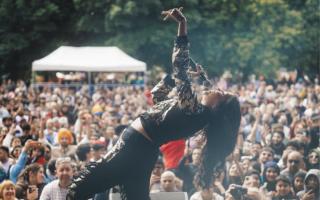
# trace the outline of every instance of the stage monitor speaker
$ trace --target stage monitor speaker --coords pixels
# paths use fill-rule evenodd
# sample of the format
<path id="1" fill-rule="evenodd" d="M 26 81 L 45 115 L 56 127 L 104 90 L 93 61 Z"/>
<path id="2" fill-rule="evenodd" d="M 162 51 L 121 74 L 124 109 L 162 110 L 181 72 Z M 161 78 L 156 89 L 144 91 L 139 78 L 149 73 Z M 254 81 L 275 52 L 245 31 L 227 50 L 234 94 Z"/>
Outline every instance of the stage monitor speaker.
<path id="1" fill-rule="evenodd" d="M 160 192 L 158 193 L 151 193 L 150 196 L 151 200 L 188 200 L 188 196 L 186 192 Z M 119 193 L 110 193 L 109 198 L 111 200 L 121 200 L 120 195 Z"/>

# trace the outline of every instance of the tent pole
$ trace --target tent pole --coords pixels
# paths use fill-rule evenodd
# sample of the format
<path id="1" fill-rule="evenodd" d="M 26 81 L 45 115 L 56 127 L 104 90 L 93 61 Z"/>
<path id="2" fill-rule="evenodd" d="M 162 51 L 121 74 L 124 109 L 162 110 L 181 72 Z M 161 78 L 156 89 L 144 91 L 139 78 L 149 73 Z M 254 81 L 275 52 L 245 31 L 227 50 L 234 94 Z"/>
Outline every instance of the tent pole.
<path id="1" fill-rule="evenodd" d="M 32 71 L 31 78 L 31 83 L 30 84 L 33 90 L 35 87 L 36 82 L 35 77 L 36 79 L 35 75 L 36 77 L 35 71 Z"/>
<path id="2" fill-rule="evenodd" d="M 144 78 L 143 83 L 143 88 L 146 89 L 147 81 L 148 81 L 147 78 L 147 73 L 146 75 L 147 71 L 144 71 L 143 74 L 143 80 Z"/>
<path id="3" fill-rule="evenodd" d="M 91 72 L 88 72 L 88 80 L 89 92 L 88 90 L 89 94 L 89 97 L 91 97 L 93 93 L 92 81 L 92 77 L 90 76 L 92 76 Z"/>

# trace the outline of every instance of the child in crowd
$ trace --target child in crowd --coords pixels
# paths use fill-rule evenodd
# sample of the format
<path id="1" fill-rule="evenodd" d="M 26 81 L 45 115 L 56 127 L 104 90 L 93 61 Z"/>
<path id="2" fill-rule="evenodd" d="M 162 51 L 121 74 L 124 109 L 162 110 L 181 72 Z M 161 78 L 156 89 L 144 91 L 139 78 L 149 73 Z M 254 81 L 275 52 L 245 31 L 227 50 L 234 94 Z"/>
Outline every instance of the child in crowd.
<path id="1" fill-rule="evenodd" d="M 274 197 L 272 197 L 272 200 L 292 200 L 297 199 L 294 194 L 293 194 L 290 180 L 285 176 L 283 175 L 281 175 L 276 178 L 276 193 Z"/>

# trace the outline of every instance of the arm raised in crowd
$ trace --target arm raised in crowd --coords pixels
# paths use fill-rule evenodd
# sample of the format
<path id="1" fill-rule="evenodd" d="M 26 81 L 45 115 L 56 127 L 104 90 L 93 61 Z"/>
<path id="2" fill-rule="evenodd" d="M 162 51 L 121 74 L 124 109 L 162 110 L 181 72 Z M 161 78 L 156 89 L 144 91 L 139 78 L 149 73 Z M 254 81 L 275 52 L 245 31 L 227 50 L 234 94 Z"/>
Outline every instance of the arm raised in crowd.
<path id="1" fill-rule="evenodd" d="M 17 161 L 17 163 L 10 168 L 10 175 L 9 179 L 15 183 L 17 182 L 17 180 L 18 176 L 23 169 L 24 169 L 28 159 L 28 152 L 33 148 L 38 148 L 42 144 L 36 141 L 28 140 L 25 144 L 25 145 Z"/>
<path id="2" fill-rule="evenodd" d="M 9 148 L 13 138 L 14 138 L 16 129 L 16 125 L 17 124 L 13 123 L 10 128 L 8 133 L 5 137 L 2 143 L 2 145 L 7 147 Z"/>
<path id="3" fill-rule="evenodd" d="M 259 125 L 261 116 L 261 112 L 257 109 L 256 108 L 255 115 L 255 121 L 249 135 L 247 136 L 246 140 L 252 143 L 254 143 L 256 140 L 256 135 L 257 129 Z"/>

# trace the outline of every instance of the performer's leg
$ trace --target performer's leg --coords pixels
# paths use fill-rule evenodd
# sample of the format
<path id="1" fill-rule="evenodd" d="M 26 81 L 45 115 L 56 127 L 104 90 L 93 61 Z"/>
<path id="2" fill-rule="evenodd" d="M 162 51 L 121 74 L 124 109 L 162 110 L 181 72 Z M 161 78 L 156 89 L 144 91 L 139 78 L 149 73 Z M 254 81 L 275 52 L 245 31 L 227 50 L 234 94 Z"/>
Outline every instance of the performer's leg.
<path id="1" fill-rule="evenodd" d="M 121 137 L 115 147 L 109 155 L 96 163 L 92 163 L 88 165 L 85 169 L 81 171 L 79 176 L 75 177 L 71 185 L 70 185 L 67 199 L 74 200 L 85 200 L 91 197 L 95 194 L 103 191 L 116 185 L 120 183 L 123 178 L 126 164 L 125 165 L 126 160 L 130 154 L 127 151 L 124 145 L 122 138 Z"/>
<path id="2" fill-rule="evenodd" d="M 146 171 L 142 171 L 138 172 L 137 170 L 137 175 L 135 175 L 126 180 L 126 181 L 123 185 L 123 191 L 128 200 L 150 200 L 149 193 L 151 192 L 149 191 L 150 177 L 151 173 L 156 159 L 151 158 L 152 160 L 151 159 L 150 161 L 150 157 L 145 158 L 148 159 L 149 163 L 150 166 L 147 170 L 147 167 L 141 168 L 145 170 Z M 150 165 L 152 163 L 153 165 Z"/>
<path id="3" fill-rule="evenodd" d="M 135 158 L 136 160 L 132 168 L 136 170 L 128 176 L 123 185 L 123 191 L 128 200 L 150 200 L 149 194 L 149 190 L 150 178 L 155 163 L 158 158 L 159 150 L 158 146 L 153 144 L 141 135 L 136 135 L 135 140 L 137 144 L 137 148 L 134 149 L 139 156 Z"/>
<path id="4" fill-rule="evenodd" d="M 143 179 L 130 180 L 126 182 L 123 188 L 123 189 L 126 195 L 127 200 L 150 200 L 149 193 L 149 183 L 150 179 L 142 178 Z"/>
<path id="5" fill-rule="evenodd" d="M 139 180 L 144 177 L 147 179 L 147 183 L 149 183 L 149 178 L 155 161 L 156 161 L 159 151 L 157 146 L 153 144 L 136 131 L 129 126 L 120 137 L 117 143 L 109 153 L 101 160 L 88 166 L 80 173 L 79 177 L 75 178 L 69 189 L 67 200 L 84 200 L 89 198 L 95 194 L 106 190 L 116 185 L 125 185 L 135 179 Z M 149 189 L 149 185 L 146 185 L 144 188 Z M 143 188 L 136 188 L 140 191 Z"/>

